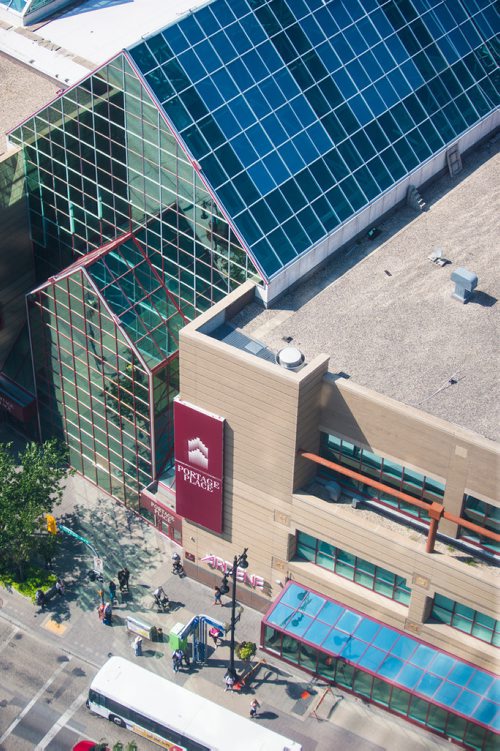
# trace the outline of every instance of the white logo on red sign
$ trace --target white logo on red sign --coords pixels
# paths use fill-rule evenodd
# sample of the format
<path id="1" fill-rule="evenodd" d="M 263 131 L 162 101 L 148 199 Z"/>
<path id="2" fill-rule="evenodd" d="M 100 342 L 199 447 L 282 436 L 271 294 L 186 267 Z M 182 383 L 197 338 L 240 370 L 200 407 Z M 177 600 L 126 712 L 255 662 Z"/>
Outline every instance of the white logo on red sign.
<path id="1" fill-rule="evenodd" d="M 196 465 L 206 470 L 209 463 L 208 458 L 209 450 L 207 446 L 203 443 L 199 437 L 187 441 L 188 449 L 188 459 L 191 464 Z"/>

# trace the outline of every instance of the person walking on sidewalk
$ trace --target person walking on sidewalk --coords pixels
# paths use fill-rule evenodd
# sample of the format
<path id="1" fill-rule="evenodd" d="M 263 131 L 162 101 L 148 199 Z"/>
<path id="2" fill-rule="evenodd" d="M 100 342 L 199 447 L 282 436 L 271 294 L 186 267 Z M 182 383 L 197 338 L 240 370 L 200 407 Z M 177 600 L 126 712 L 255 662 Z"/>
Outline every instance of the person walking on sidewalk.
<path id="1" fill-rule="evenodd" d="M 250 706 L 249 715 L 250 713 L 250 718 L 255 718 L 257 717 L 257 713 L 260 708 L 260 704 L 256 698 L 254 698 L 251 703 Z"/>
<path id="2" fill-rule="evenodd" d="M 214 589 L 214 601 L 213 605 L 218 605 L 222 606 L 222 604 L 221 600 L 222 594 L 219 586 L 215 586 Z"/>
<path id="3" fill-rule="evenodd" d="M 141 636 L 137 635 L 133 642 L 133 646 L 134 650 L 136 656 L 142 656 L 142 648 L 143 640 Z"/>
<path id="4" fill-rule="evenodd" d="M 64 595 L 65 587 L 64 582 L 59 578 L 58 578 L 55 585 L 57 591 L 61 597 Z"/>
<path id="5" fill-rule="evenodd" d="M 112 604 L 115 604 L 116 598 L 116 583 L 112 580 L 110 580 L 108 586 L 109 590 L 110 600 Z"/>
<path id="6" fill-rule="evenodd" d="M 221 632 L 218 628 L 214 627 L 213 627 L 209 629 L 209 635 L 212 639 L 215 647 L 219 646 L 221 642 L 221 636 L 222 636 Z"/>

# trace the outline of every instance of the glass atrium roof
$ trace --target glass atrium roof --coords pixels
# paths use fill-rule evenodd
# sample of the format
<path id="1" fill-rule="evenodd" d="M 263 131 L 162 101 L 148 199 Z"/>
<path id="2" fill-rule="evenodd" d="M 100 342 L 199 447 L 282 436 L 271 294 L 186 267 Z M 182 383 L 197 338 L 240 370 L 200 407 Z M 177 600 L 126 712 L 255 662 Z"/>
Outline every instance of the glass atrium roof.
<path id="1" fill-rule="evenodd" d="M 58 11 L 65 5 L 69 4 L 73 0 L 68 0 L 64 3 L 58 2 L 58 0 L 0 0 L 0 6 L 2 6 L 22 17 L 27 17 L 32 13 L 37 12 L 37 16 L 36 21 L 49 16 L 53 10 L 50 6 L 56 6 Z"/>
<path id="2" fill-rule="evenodd" d="M 90 253 L 67 268 L 60 276 L 67 276 L 79 269 L 85 268 L 88 275 L 120 325 L 137 349 L 149 368 L 154 368 L 167 360 L 170 356 L 178 351 L 179 330 L 184 326 L 187 320 L 180 311 L 173 297 L 148 259 L 140 244 L 132 234 L 128 234 Z M 52 277 L 48 283 L 57 282 L 59 277 Z"/>
<path id="3" fill-rule="evenodd" d="M 499 102 L 498 43 L 499 19 L 492 0 L 220 0 L 215 0 L 129 50 L 132 59 L 200 167 L 203 175 L 269 279 L 407 174 L 493 110 Z"/>
<path id="4" fill-rule="evenodd" d="M 340 656 L 350 663 L 410 692 L 488 727 L 496 732 L 500 731 L 499 694 L 500 680 L 489 673 L 351 609 L 295 583 L 289 583 L 262 621 L 301 641 L 304 641 L 336 657 Z"/>

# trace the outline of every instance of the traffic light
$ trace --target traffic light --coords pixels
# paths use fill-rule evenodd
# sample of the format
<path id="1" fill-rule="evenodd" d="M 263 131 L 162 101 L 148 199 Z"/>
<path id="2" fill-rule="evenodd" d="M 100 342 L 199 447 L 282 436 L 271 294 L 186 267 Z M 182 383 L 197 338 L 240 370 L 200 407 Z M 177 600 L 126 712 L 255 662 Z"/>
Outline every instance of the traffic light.
<path id="1" fill-rule="evenodd" d="M 57 525 L 55 517 L 53 515 L 47 514 L 46 516 L 47 528 L 48 532 L 55 535 L 57 532 Z"/>

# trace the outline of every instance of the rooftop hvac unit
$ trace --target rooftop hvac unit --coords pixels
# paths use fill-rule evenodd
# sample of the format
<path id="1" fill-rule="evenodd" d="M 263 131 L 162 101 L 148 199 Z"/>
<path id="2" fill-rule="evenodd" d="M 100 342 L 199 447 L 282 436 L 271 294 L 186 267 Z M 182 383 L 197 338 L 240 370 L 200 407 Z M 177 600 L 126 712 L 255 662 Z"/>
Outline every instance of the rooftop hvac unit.
<path id="1" fill-rule="evenodd" d="M 305 361 L 305 356 L 296 347 L 285 347 L 278 352 L 276 356 L 276 362 L 282 367 L 287 370 L 295 371 L 295 372 L 301 369 Z"/>

